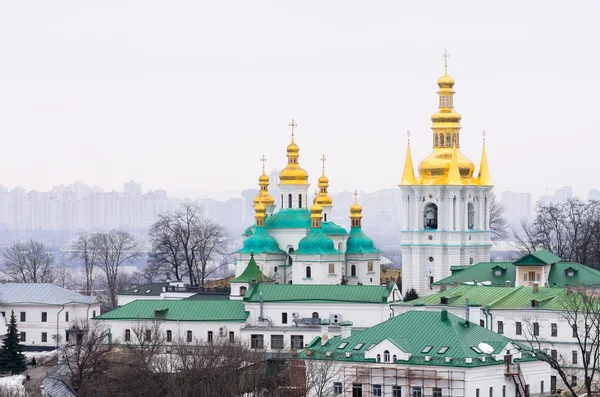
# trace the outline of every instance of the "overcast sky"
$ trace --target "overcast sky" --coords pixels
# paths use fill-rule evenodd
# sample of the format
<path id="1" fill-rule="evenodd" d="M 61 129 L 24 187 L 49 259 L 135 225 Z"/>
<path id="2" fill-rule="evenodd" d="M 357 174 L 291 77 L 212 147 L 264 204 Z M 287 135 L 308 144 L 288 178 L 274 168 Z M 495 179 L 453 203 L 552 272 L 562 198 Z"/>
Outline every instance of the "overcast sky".
<path id="1" fill-rule="evenodd" d="M 238 191 L 256 185 L 262 153 L 268 157 L 268 169 L 285 167 L 285 146 L 290 142 L 289 120 L 295 117 L 301 164 L 310 174 L 311 190 L 316 187 L 322 152 L 329 158 L 326 167 L 333 191 L 395 188 L 400 181 L 406 146 L 406 130 L 412 130 L 413 157 L 416 164 L 431 151 L 430 115 L 437 110 L 436 80 L 443 72 L 442 51 L 449 48 L 449 72 L 456 80 L 455 110 L 462 114 L 461 151 L 478 165 L 481 153 L 481 130 L 486 129 L 491 177 L 498 190 L 529 191 L 536 194 L 570 184 L 584 197 L 590 188 L 600 188 L 600 118 L 600 1 L 469 1 L 219 1 L 131 0 L 17 1 L 0 0 L 0 185 L 45 191 L 54 185 L 76 181 L 121 191 L 123 182 L 134 179 L 146 189 L 164 188 L 172 195 L 199 197 L 212 191 Z"/>

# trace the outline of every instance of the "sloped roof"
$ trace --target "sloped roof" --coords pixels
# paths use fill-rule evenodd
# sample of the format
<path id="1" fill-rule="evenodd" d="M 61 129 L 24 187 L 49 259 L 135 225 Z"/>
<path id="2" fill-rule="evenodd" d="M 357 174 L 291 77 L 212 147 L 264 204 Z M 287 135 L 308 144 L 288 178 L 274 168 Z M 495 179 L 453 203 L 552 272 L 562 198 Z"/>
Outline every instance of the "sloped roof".
<path id="1" fill-rule="evenodd" d="M 164 282 L 160 283 L 151 283 L 140 286 L 134 287 L 124 291 L 119 292 L 118 295 L 122 295 L 147 296 L 160 296 L 163 291 L 163 287 L 169 286 L 169 282 Z"/>
<path id="2" fill-rule="evenodd" d="M 240 253 L 248 254 L 252 252 L 256 254 L 285 254 L 285 252 L 279 248 L 278 244 L 275 238 L 268 234 L 268 233 L 264 227 L 256 227 L 254 233 L 245 239 L 242 248 L 237 252 Z"/>
<path id="3" fill-rule="evenodd" d="M 71 303 L 91 304 L 97 302 L 96 296 L 86 296 L 52 284 L 40 283 L 4 283 L 0 285 L 0 300 L 5 304 L 32 304 L 59 305 Z"/>
<path id="4" fill-rule="evenodd" d="M 349 237 L 346 244 L 346 254 L 378 254 L 381 252 L 375 248 L 373 240 L 364 234 L 361 227 L 352 227 Z"/>
<path id="5" fill-rule="evenodd" d="M 439 285 L 443 283 L 448 284 L 452 284 L 455 282 L 463 283 L 468 282 L 472 282 L 476 280 L 479 282 L 490 281 L 492 286 L 504 286 L 507 280 L 514 284 L 515 280 L 516 272 L 515 266 L 510 262 L 481 262 L 459 271 L 444 279 L 437 281 L 432 285 Z M 500 276 L 495 276 L 493 268 L 497 266 L 500 266 L 506 269 Z"/>
<path id="6" fill-rule="evenodd" d="M 239 300 L 208 300 L 204 301 L 190 300 L 137 300 L 130 303 L 112 310 L 93 319 L 98 320 L 151 320 L 155 319 L 155 310 L 163 310 L 163 316 L 160 318 L 165 321 L 217 321 L 244 322 L 248 316 L 243 302 Z"/>
<path id="7" fill-rule="evenodd" d="M 256 263 L 254 259 L 254 255 L 255 254 L 251 253 L 251 258 L 243 272 L 237 277 L 231 280 L 230 283 L 240 282 L 244 282 L 249 283 L 247 282 L 255 281 L 259 282 L 269 279 L 262 272 Z"/>
<path id="8" fill-rule="evenodd" d="M 342 340 L 340 336 L 330 339 L 325 345 L 321 346 L 321 337 L 315 338 L 307 348 L 314 350 L 310 357 L 306 356 L 306 350 L 299 354 L 300 358 L 311 359 L 332 359 L 338 361 L 375 362 L 375 359 L 366 359 L 364 353 L 374 344 L 376 345 L 387 339 L 404 352 L 412 354 L 408 361 L 401 361 L 402 364 L 409 364 L 461 367 L 474 367 L 494 365 L 505 365 L 504 361 L 497 361 L 490 356 L 499 353 L 511 340 L 506 337 L 472 323 L 466 326 L 464 319 L 443 311 L 445 315 L 438 311 L 410 311 L 397 316 L 363 331 L 353 331 L 351 336 Z M 495 349 L 491 354 L 477 353 L 471 346 L 477 347 L 481 343 L 486 343 Z M 438 353 L 443 346 L 449 347 L 444 353 Z M 426 346 L 432 346 L 428 352 L 422 352 Z M 466 363 L 465 358 L 473 358 L 472 363 Z M 347 342 L 347 345 L 340 349 L 341 342 Z M 451 362 L 446 362 L 445 357 L 452 357 Z M 428 361 L 424 360 L 426 355 L 432 358 Z M 359 349 L 355 349 L 360 343 L 364 344 Z M 329 357 L 325 356 L 327 351 L 331 352 Z M 486 357 L 486 361 L 481 361 L 480 357 Z M 346 357 L 346 353 L 350 353 L 350 357 Z"/>
<path id="9" fill-rule="evenodd" d="M 513 288 L 514 292 L 506 296 L 494 304 L 492 308 L 497 309 L 501 309 L 505 308 L 510 309 L 524 309 L 528 308 L 535 309 L 539 308 L 532 308 L 532 301 L 535 300 L 540 302 L 539 309 L 556 310 L 561 310 L 565 308 L 563 301 L 567 293 L 567 290 L 563 288 L 539 288 L 538 292 L 533 292 L 533 288 L 529 287 L 521 287 L 517 288 Z"/>
<path id="10" fill-rule="evenodd" d="M 547 250 L 540 250 L 535 252 L 530 253 L 513 262 L 516 266 L 523 265 L 529 265 L 527 266 L 536 265 L 550 265 L 561 261 L 562 259 L 554 254 Z"/>
<path id="11" fill-rule="evenodd" d="M 310 212 L 308 209 L 283 209 L 266 218 L 266 228 L 303 228 L 307 229 L 311 227 Z"/>
<path id="12" fill-rule="evenodd" d="M 263 294 L 263 302 L 327 302 L 350 303 L 387 303 L 387 299 L 395 285 L 393 282 L 389 290 L 384 286 L 334 285 L 316 285 L 294 284 L 258 284 L 250 289 L 244 298 L 244 301 L 251 302 L 259 302 L 261 291 Z"/>
<path id="13" fill-rule="evenodd" d="M 323 232 L 327 235 L 344 235 L 348 234 L 348 233 L 345 228 L 342 227 L 338 225 L 331 221 L 327 222 L 322 222 L 322 226 Z"/>
<path id="14" fill-rule="evenodd" d="M 569 285 L 573 286 L 584 285 L 600 285 L 600 271 L 574 262 L 559 262 L 552 265 L 548 277 L 548 284 L 551 286 L 567 286 Z M 574 273 L 573 277 L 567 277 L 566 272 L 569 268 L 573 269 Z"/>
<path id="15" fill-rule="evenodd" d="M 294 251 L 294 255 L 340 255 L 342 253 L 336 249 L 332 240 L 328 237 L 325 234 L 321 228 L 311 228 L 308 234 L 299 241 L 298 245 L 298 249 Z"/>

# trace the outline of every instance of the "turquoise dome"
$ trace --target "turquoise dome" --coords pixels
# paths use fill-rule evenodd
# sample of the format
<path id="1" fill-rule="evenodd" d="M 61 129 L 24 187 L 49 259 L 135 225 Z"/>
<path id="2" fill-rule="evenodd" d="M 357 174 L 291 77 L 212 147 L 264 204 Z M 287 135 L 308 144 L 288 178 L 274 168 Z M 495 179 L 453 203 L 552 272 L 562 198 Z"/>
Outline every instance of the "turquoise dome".
<path id="1" fill-rule="evenodd" d="M 307 229 L 311 227 L 310 211 L 307 209 L 284 209 L 266 218 L 266 228 L 287 228 L 291 229 L 296 228 L 303 228 Z"/>
<path id="2" fill-rule="evenodd" d="M 321 228 L 311 228 L 310 232 L 298 243 L 298 249 L 293 254 L 300 255 L 332 255 L 341 254 L 341 252 L 335 249 L 333 241 L 327 237 Z"/>
<path id="3" fill-rule="evenodd" d="M 252 235 L 253 233 L 252 228 L 254 227 L 252 226 L 248 226 L 250 227 L 246 228 L 243 234 L 244 237 L 248 237 Z"/>
<path id="4" fill-rule="evenodd" d="M 323 232 L 327 235 L 345 235 L 349 233 L 342 227 L 338 225 L 333 222 L 322 222 L 322 226 Z"/>
<path id="5" fill-rule="evenodd" d="M 346 254 L 377 254 L 381 252 L 374 247 L 373 240 L 364 234 L 361 227 L 352 227 L 350 233 L 349 237 L 346 244 Z"/>
<path id="6" fill-rule="evenodd" d="M 264 227 L 257 227 L 252 235 L 247 238 L 244 242 L 243 248 L 238 251 L 238 253 L 247 254 L 254 252 L 254 254 L 261 254 L 265 253 L 272 254 L 278 254 L 280 253 L 285 254 L 285 252 L 279 249 L 277 241 L 270 235 L 269 235 Z"/>

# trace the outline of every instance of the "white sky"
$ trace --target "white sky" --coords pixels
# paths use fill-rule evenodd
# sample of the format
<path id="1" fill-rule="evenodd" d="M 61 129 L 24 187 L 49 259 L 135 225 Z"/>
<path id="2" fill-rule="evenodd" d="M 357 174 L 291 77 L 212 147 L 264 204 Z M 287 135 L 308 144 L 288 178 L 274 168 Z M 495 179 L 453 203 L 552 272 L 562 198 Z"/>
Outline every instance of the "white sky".
<path id="1" fill-rule="evenodd" d="M 573 185 L 577 194 L 585 195 L 590 188 L 599 187 L 600 40 L 599 1 L 460 1 L 218 1 L 132 0 L 16 1 L 0 0 L 0 183 L 11 188 L 18 185 L 44 191 L 54 185 L 76 181 L 121 191 L 123 182 L 134 179 L 146 189 L 164 188 L 171 194 L 197 197 L 208 191 L 233 191 L 256 186 L 262 152 L 268 156 L 268 168 L 284 168 L 290 118 L 296 118 L 301 165 L 310 172 L 313 190 L 320 172 L 320 154 L 326 153 L 331 190 L 395 188 L 400 180 L 406 145 L 406 130 L 412 130 L 413 156 L 417 164 L 431 149 L 430 115 L 437 109 L 436 79 L 443 73 L 442 51 L 446 45 L 450 54 L 449 72 L 456 80 L 455 109 L 462 114 L 461 150 L 479 166 L 482 128 L 488 132 L 488 155 L 492 180 L 499 190 L 529 191 L 538 194 L 544 189 Z"/>

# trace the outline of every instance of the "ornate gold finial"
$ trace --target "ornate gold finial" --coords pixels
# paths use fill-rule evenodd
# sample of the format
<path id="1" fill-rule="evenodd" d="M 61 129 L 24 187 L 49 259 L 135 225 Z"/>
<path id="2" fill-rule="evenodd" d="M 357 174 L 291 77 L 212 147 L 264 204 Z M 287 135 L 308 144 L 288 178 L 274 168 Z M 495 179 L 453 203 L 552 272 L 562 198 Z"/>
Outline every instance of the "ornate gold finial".
<path id="1" fill-rule="evenodd" d="M 267 160 L 264 154 L 263 154 L 260 160 L 262 162 L 262 166 L 263 174 L 265 174 L 265 164 Z"/>
<path id="2" fill-rule="evenodd" d="M 447 63 L 448 59 L 450 56 L 447 51 L 447 48 L 445 48 L 442 56 L 444 59 L 444 63 L 445 73 L 447 73 Z"/>
<path id="3" fill-rule="evenodd" d="M 292 140 L 294 137 L 294 130 L 296 126 L 297 128 L 297 124 L 293 118 L 289 124 L 287 124 L 291 127 L 292 133 Z"/>
<path id="4" fill-rule="evenodd" d="M 353 194 L 354 198 L 354 202 L 357 203 L 357 199 L 359 194 L 357 190 L 355 190 Z"/>
<path id="5" fill-rule="evenodd" d="M 322 161 L 322 169 L 324 175 L 324 169 L 326 160 L 327 160 L 325 156 L 325 154 L 323 154 L 320 160 Z"/>
<path id="6" fill-rule="evenodd" d="M 410 138 L 411 134 L 410 130 L 407 130 L 407 138 L 409 144 L 410 142 Z"/>

